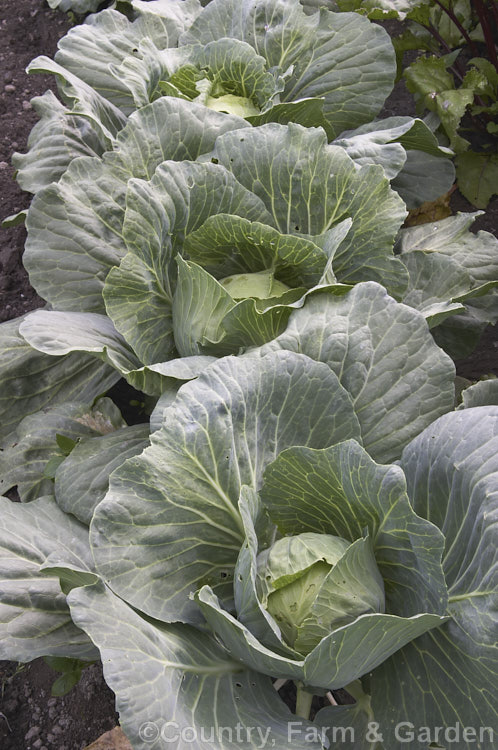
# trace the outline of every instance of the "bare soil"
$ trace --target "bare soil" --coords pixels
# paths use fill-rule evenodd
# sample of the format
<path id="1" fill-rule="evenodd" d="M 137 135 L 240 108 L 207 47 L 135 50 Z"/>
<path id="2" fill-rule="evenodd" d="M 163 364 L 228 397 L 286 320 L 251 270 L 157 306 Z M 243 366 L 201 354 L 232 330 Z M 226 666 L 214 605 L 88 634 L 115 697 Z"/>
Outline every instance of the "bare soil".
<path id="1" fill-rule="evenodd" d="M 85 670 L 79 684 L 65 698 L 51 698 L 51 686 L 57 675 L 39 658 L 28 665 L 0 661 L 0 747 L 4 750 L 80 750 L 117 723 L 112 692 L 107 688 L 99 665 L 92 665 Z M 29 206 L 31 196 L 19 190 L 10 161 L 14 151 L 26 151 L 28 135 L 37 118 L 30 104 L 30 98 L 56 87 L 49 76 L 27 76 L 24 71 L 29 62 L 39 54 L 53 55 L 59 38 L 68 30 L 70 23 L 65 15 L 50 10 L 44 0 L 0 0 L 0 220 Z M 23 227 L 0 231 L 0 322 L 19 316 L 43 303 L 31 286 L 22 264 L 25 231 Z M 498 374 L 498 330 L 489 327 L 473 356 L 457 364 L 460 375 L 475 379 L 484 374 Z M 401 82 L 386 103 L 383 115 L 414 114 L 413 99 Z M 498 234 L 498 200 L 494 199 L 486 213 L 475 222 L 475 230 L 484 229 Z M 456 191 L 452 199 L 453 210 L 471 211 L 473 207 Z"/>

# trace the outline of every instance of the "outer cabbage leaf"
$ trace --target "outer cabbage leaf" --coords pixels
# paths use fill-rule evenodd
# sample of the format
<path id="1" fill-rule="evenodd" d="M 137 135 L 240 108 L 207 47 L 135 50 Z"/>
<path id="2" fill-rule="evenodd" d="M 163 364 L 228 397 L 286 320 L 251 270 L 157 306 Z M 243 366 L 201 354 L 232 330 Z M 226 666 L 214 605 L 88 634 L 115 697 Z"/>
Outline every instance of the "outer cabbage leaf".
<path id="1" fill-rule="evenodd" d="M 66 105 L 71 108 L 71 113 L 80 115 L 88 118 L 94 128 L 98 129 L 104 137 L 112 141 L 116 135 L 126 124 L 126 116 L 115 106 L 97 92 L 94 88 L 83 81 L 79 75 L 86 67 L 82 66 L 77 72 L 78 76 L 58 63 L 45 56 L 41 56 L 34 59 L 27 68 L 28 73 L 50 73 L 56 76 L 60 95 Z"/>
<path id="2" fill-rule="evenodd" d="M 108 490 L 110 473 L 127 459 L 139 454 L 149 443 L 149 424 L 141 424 L 122 428 L 101 436 L 80 440 L 70 454 L 58 468 L 55 477 L 55 494 L 59 507 L 67 513 L 72 514 L 82 522 L 89 525 L 95 509 Z"/>
<path id="3" fill-rule="evenodd" d="M 229 750 L 235 746 L 231 738 L 237 738 L 237 746 L 245 750 L 251 750 L 268 738 L 277 750 L 285 750 L 288 746 L 288 728 L 292 715 L 273 688 L 269 678 L 248 670 L 224 650 L 214 638 L 187 625 L 154 622 L 144 618 L 101 584 L 73 590 L 68 596 L 74 621 L 89 634 L 100 650 L 106 681 L 116 694 L 121 726 L 135 746 L 159 750 L 172 741 L 178 750 L 189 750 L 193 747 L 209 747 L 215 750 Z M 292 746 L 298 750 L 322 750 L 322 743 L 305 735 L 311 723 L 301 720 L 302 737 L 294 737 Z M 193 729 L 197 738 L 192 745 Z"/>
<path id="4" fill-rule="evenodd" d="M 435 344 L 419 313 L 395 302 L 379 285 L 369 282 L 358 285 L 346 294 L 339 296 L 316 293 L 303 308 L 292 313 L 287 328 L 283 334 L 254 353 L 264 357 L 267 352 L 284 349 L 304 353 L 316 360 L 326 362 L 336 374 L 351 395 L 360 424 L 363 445 L 376 461 L 387 462 L 398 458 L 404 446 L 437 417 L 453 408 L 454 394 L 454 364 Z"/>
<path id="5" fill-rule="evenodd" d="M 125 424 L 118 409 L 110 399 L 104 398 L 97 401 L 95 405 L 75 402 L 63 403 L 51 408 L 45 409 L 24 418 L 17 428 L 4 443 L 4 449 L 0 456 L 0 490 L 5 491 L 16 485 L 22 502 L 26 502 L 46 494 L 54 494 L 53 475 L 46 475 L 49 462 L 62 461 L 65 454 L 59 445 L 65 438 L 70 446 L 82 439 L 121 430 Z"/>
<path id="6" fill-rule="evenodd" d="M 497 541 L 496 536 L 498 456 L 498 407 L 487 406 L 467 409 L 443 416 L 406 446 L 400 463 L 407 477 L 408 492 L 415 511 L 441 528 L 446 539 L 443 560 L 443 567 L 449 591 L 449 612 L 451 619 L 442 628 L 416 640 L 375 671 L 371 677 L 372 705 L 377 721 L 387 727 L 405 714 L 415 726 L 452 726 L 458 721 L 462 727 L 493 727 L 496 723 L 496 702 L 491 692 L 497 665 L 495 638 L 496 630 Z M 486 731 L 481 739 L 481 747 L 492 749 L 493 740 Z M 385 736 L 385 748 L 394 750 L 395 744 Z"/>
<path id="7" fill-rule="evenodd" d="M 387 177 L 393 181 L 392 185 L 399 193 L 410 209 L 423 202 L 435 199 L 449 190 L 454 181 L 454 167 L 447 157 L 453 153 L 448 149 L 440 147 L 436 138 L 426 124 L 421 120 L 408 117 L 392 117 L 368 123 L 355 130 L 343 133 L 332 144 L 342 146 L 354 161 L 361 166 L 374 163 L 382 166 Z"/>
<path id="8" fill-rule="evenodd" d="M 0 498 L 0 630 L 2 634 L 0 649 L 1 658 L 23 661 L 46 655 L 85 659 L 94 659 L 98 653 L 87 635 L 73 624 L 57 574 L 44 574 L 39 570 L 42 565 L 57 565 L 62 558 L 86 575 L 86 580 L 95 580 L 91 555 L 88 543 L 88 529 L 75 519 L 60 510 L 52 497 L 42 497 L 27 505 L 12 502 L 6 498 Z"/>
<path id="9" fill-rule="evenodd" d="M 131 460 L 113 473 L 109 492 L 96 510 L 92 524 L 92 545 L 99 569 L 116 593 L 144 612 L 164 620 L 199 621 L 199 609 L 187 596 L 205 583 L 211 584 L 225 601 L 231 601 L 233 569 L 244 537 L 244 527 L 237 506 L 241 486 L 245 484 L 257 488 L 266 465 L 284 448 L 296 444 L 322 447 L 342 439 L 359 436 L 359 427 L 349 396 L 327 366 L 291 352 L 278 352 L 263 358 L 225 358 L 212 365 L 196 380 L 182 387 L 173 405 L 164 412 L 162 428 L 151 436 L 151 446 L 139 457 Z M 122 554 L 123 543 L 129 548 L 125 559 Z"/>
<path id="10" fill-rule="evenodd" d="M 218 136 L 228 131 L 249 127 L 247 121 L 239 117 L 213 111 L 200 104 L 172 97 L 163 97 L 131 114 L 126 125 L 117 136 L 112 151 L 105 153 L 104 160 L 123 181 L 133 177 L 144 179 L 152 179 L 158 165 L 169 159 L 176 161 L 190 160 L 194 161 L 201 155 L 211 151 Z"/>
<path id="11" fill-rule="evenodd" d="M 0 364 L 0 437 L 2 441 L 12 432 L 23 418 L 45 408 L 76 399 L 89 402 L 112 386 L 121 376 L 105 364 L 85 354 L 76 353 L 57 357 L 48 356 L 32 348 L 19 333 L 19 326 L 23 318 L 0 324 L 0 346 L 2 353 Z"/>
<path id="12" fill-rule="evenodd" d="M 184 362 L 180 359 L 155 364 L 148 366 L 143 366 L 125 340 L 115 328 L 111 320 L 107 316 L 90 313 L 68 313 L 53 311 L 37 310 L 27 316 L 23 324 L 22 336 L 37 350 L 54 357 L 71 352 L 88 352 L 107 362 L 134 387 L 150 395 L 160 395 L 165 390 L 178 387 L 179 381 L 188 380 L 198 375 L 205 368 L 207 357 L 190 357 Z"/>
<path id="13" fill-rule="evenodd" d="M 28 152 L 24 154 L 15 153 L 12 160 L 16 173 L 16 179 L 23 190 L 35 193 L 60 178 L 74 158 L 81 156 L 100 156 L 112 145 L 112 141 L 107 137 L 85 117 L 71 114 L 69 109 L 65 107 L 59 102 L 51 91 L 47 91 L 43 96 L 35 97 L 31 102 L 40 119 L 31 131 L 28 141 Z"/>
<path id="14" fill-rule="evenodd" d="M 198 0 L 184 0 L 180 3 L 170 0 L 161 0 L 161 2 L 147 2 L 137 6 L 140 16 L 131 23 L 125 16 L 113 10 L 106 10 L 87 19 L 86 23 L 76 26 L 59 42 L 59 50 L 56 56 L 57 63 L 83 80 L 100 95 L 127 114 L 135 110 L 133 98 L 126 84 L 113 73 L 113 67 L 117 67 L 128 57 L 133 56 L 143 38 L 147 37 L 160 49 L 176 46 L 179 34 L 190 25 L 201 8 Z"/>
<path id="15" fill-rule="evenodd" d="M 409 273 L 410 279 L 407 291 L 403 299 L 404 303 L 422 312 L 428 323 L 430 328 L 440 324 L 446 317 L 465 311 L 464 305 L 456 299 L 465 294 L 472 285 L 470 276 L 459 264 L 450 257 L 435 253 L 426 253 L 422 251 L 413 251 L 403 256 L 403 260 Z"/>
<path id="16" fill-rule="evenodd" d="M 410 272 L 415 288 L 408 288 L 407 304 L 415 303 L 420 310 L 420 304 L 435 303 L 439 306 L 431 311 L 436 314 L 435 323 L 442 318 L 444 322 L 435 330 L 436 341 L 455 358 L 466 356 L 473 348 L 488 322 L 495 324 L 498 319 L 498 294 L 495 288 L 498 277 L 498 241 L 492 234 L 482 231 L 474 234 L 468 229 L 479 213 L 459 214 L 437 222 L 401 230 L 397 242 L 398 249 Z M 459 310 L 454 305 L 461 305 L 458 317 L 444 321 L 448 310 Z M 436 279 L 448 273 L 447 282 L 437 284 Z M 433 281 L 428 277 L 431 267 L 435 273 Z M 426 258 L 422 263 L 419 251 L 423 251 Z M 456 271 L 460 268 L 460 281 Z"/>
<path id="17" fill-rule="evenodd" d="M 401 230 L 397 243 L 397 248 L 402 255 L 418 250 L 448 256 L 461 265 L 470 275 L 474 285 L 478 285 L 490 281 L 495 281 L 498 277 L 498 239 L 492 234 L 485 231 L 479 231 L 476 235 L 468 230 L 480 212 L 473 213 L 460 213 L 437 222 L 425 224 Z"/>
<path id="18" fill-rule="evenodd" d="M 58 309 L 98 312 L 104 312 L 102 296 L 103 283 L 110 268 L 118 264 L 126 251 L 122 236 L 122 228 L 126 185 L 100 159 L 83 157 L 73 161 L 59 182 L 52 184 L 37 194 L 29 210 L 26 224 L 28 235 L 24 257 L 24 264 L 30 275 L 31 283 L 42 297 Z"/>
<path id="19" fill-rule="evenodd" d="M 462 391 L 462 403 L 457 409 L 477 407 L 477 406 L 498 405 L 498 379 L 492 378 L 493 379 L 483 380 L 476 383 L 467 388 Z"/>
<path id="20" fill-rule="evenodd" d="M 433 201 L 448 192 L 455 180 L 455 169 L 453 163 L 448 159 L 441 159 L 417 150 L 408 150 L 406 161 L 402 170 L 391 183 L 392 188 L 397 191 L 410 209 L 417 208 L 426 201 Z"/>

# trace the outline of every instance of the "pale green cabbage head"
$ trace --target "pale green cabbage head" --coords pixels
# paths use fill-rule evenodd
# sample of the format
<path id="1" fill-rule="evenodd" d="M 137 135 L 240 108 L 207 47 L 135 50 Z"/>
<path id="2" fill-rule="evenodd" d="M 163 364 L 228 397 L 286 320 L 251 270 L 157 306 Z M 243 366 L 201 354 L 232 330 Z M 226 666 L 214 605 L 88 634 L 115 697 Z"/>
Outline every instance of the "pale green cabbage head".
<path id="1" fill-rule="evenodd" d="M 338 536 L 308 532 L 277 540 L 273 545 L 258 556 L 258 580 L 262 603 L 276 621 L 287 644 L 303 655 L 309 654 L 325 635 L 353 621 L 361 615 L 385 611 L 385 598 L 383 581 L 375 560 L 370 539 L 366 536 L 353 544 Z M 361 575 L 358 569 L 358 552 L 361 556 Z"/>

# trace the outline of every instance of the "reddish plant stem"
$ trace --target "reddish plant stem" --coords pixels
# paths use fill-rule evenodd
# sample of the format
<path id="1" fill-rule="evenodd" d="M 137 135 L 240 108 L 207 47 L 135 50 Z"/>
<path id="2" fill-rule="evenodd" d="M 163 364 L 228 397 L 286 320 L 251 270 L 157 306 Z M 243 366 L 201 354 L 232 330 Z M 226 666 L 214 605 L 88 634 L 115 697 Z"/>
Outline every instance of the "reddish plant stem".
<path id="1" fill-rule="evenodd" d="M 498 57 L 496 47 L 493 36 L 492 28 L 490 25 L 489 20 L 488 10 L 484 4 L 483 0 L 474 0 L 475 9 L 479 18 L 486 43 L 486 45 L 490 59 L 497 71 L 498 71 Z M 493 8 L 496 13 L 496 7 L 493 2 Z"/>
<path id="2" fill-rule="evenodd" d="M 470 37 L 467 31 L 450 8 L 445 7 L 445 5 L 439 0 L 434 0 L 449 17 L 458 29 L 470 47 L 473 53 L 476 57 L 479 54 L 478 49 L 473 41 Z"/>

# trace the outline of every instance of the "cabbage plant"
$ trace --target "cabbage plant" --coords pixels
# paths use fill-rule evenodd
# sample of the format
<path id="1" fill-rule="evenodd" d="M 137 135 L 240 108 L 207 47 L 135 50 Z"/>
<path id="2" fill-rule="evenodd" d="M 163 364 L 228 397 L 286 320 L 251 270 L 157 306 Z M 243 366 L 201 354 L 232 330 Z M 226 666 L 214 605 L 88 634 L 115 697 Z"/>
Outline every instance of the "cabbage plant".
<path id="1" fill-rule="evenodd" d="M 404 116 L 372 122 L 393 86 L 395 71 L 394 51 L 386 31 L 353 13 L 334 13 L 327 11 L 306 16 L 298 0 L 246 0 L 242 3 L 216 0 L 203 9 L 197 0 L 135 0 L 128 9 L 131 20 L 113 8 L 90 16 L 86 23 L 71 30 L 60 42 L 55 62 L 45 57 L 35 59 L 29 69 L 33 72 L 49 72 L 56 75 L 63 104 L 50 92 L 32 102 L 42 118 L 31 134 L 29 154 L 14 156 L 20 185 L 32 193 L 60 178 L 73 158 L 86 154 L 99 156 L 117 147 L 119 135 L 132 113 L 142 109 L 165 94 L 244 118 L 255 126 L 271 121 L 324 127 L 330 139 L 336 139 L 359 164 L 378 162 L 411 207 L 448 191 L 455 174 L 446 149 L 441 147 L 423 121 Z"/>
<path id="2" fill-rule="evenodd" d="M 41 654 L 91 659 L 100 651 L 106 679 L 116 694 L 120 721 L 134 748 L 163 747 L 166 738 L 181 748 L 230 748 L 238 726 L 241 747 L 253 748 L 258 726 L 274 747 L 326 748 L 334 730 L 349 726 L 355 732 L 352 747 L 368 748 L 375 744 L 367 730 L 375 721 L 386 750 L 400 747 L 393 726 L 406 720 L 418 726 L 454 725 L 492 727 L 497 715 L 491 689 L 497 661 L 493 640 L 495 554 L 497 407 L 468 408 L 444 415 L 407 441 L 397 464 L 384 459 L 375 425 L 366 430 L 357 359 L 347 353 L 339 374 L 349 373 L 343 385 L 330 364 L 284 348 L 218 360 L 178 392 L 144 452 L 120 465 L 111 475 L 109 491 L 100 503 L 55 483 L 56 494 L 19 505 L 3 499 L 0 526 L 2 655 L 25 660 Z M 356 700 L 355 705 L 326 707 L 310 716 L 311 697 L 345 687 Z M 298 717 L 293 716 L 276 691 L 284 679 L 296 682 Z M 423 674 L 426 701 L 413 701 Z M 403 416 L 394 408 L 392 423 L 405 430 Z M 382 404 L 381 364 L 370 385 L 377 384 Z M 70 453 L 56 472 L 68 461 L 73 472 L 78 463 Z M 492 750 L 488 731 L 480 746 Z M 427 400 L 428 390 L 419 393 L 419 404 Z M 427 379 L 435 370 L 425 361 Z M 337 356 L 338 338 L 329 353 Z"/>
<path id="3" fill-rule="evenodd" d="M 25 466 L 27 446 L 16 430 L 23 417 L 76 399 L 86 405 L 120 378 L 154 398 L 171 399 L 180 384 L 196 376 L 214 358 L 266 344 L 285 332 L 293 315 L 311 304 L 313 296 L 327 289 L 332 297 L 343 297 L 353 285 L 373 278 L 423 314 L 436 333 L 455 314 L 468 317 L 476 309 L 479 326 L 495 315 L 496 240 L 486 233 L 470 234 L 468 216 L 453 217 L 434 226 L 398 231 L 406 212 L 402 201 L 390 186 L 380 166 L 365 165 L 358 169 L 340 146 L 328 145 L 324 130 L 272 123 L 254 128 L 246 125 L 218 136 L 213 118 L 230 117 L 168 96 L 149 105 L 148 120 L 160 123 L 154 139 L 146 144 L 137 129 L 127 131 L 121 149 L 103 160 L 85 157 L 73 161 L 62 181 L 39 192 L 29 210 L 25 263 L 35 288 L 52 306 L 0 327 L 4 355 L 1 366 L 4 450 L 9 451 L 3 483 L 15 484 L 14 466 Z M 185 107 L 196 107 L 198 117 L 184 138 L 182 128 L 168 130 L 163 124 L 185 112 Z M 210 143 L 213 150 L 205 159 L 195 160 L 199 143 Z M 58 452 L 54 431 L 49 441 L 48 456 Z M 137 164 L 139 177 L 129 175 Z M 396 237 L 400 253 L 392 252 Z M 416 314 L 414 325 L 425 325 Z M 268 162 L 261 153 L 272 154 Z"/>

